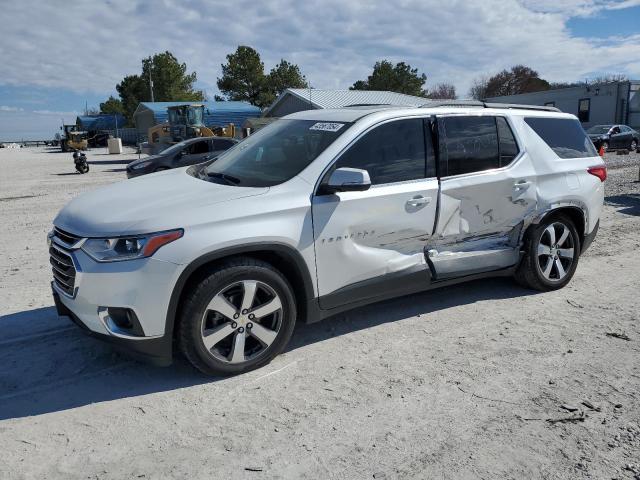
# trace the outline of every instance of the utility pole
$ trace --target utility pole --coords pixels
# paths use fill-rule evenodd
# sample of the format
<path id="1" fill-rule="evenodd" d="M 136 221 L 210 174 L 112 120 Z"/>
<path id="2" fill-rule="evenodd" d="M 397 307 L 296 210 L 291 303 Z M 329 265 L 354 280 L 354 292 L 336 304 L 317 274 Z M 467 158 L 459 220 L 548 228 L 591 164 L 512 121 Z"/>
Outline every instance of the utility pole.
<path id="1" fill-rule="evenodd" d="M 149 70 L 149 75 L 150 93 L 151 100 L 152 104 L 154 102 L 153 83 L 151 75 L 151 70 Z"/>

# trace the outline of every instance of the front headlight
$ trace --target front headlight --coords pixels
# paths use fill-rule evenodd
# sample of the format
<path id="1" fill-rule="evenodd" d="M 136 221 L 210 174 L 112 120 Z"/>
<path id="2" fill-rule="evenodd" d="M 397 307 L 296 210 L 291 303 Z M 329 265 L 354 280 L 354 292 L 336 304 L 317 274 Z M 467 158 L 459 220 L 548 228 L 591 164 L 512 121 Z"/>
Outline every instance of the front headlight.
<path id="1" fill-rule="evenodd" d="M 152 164 L 152 161 L 145 161 L 138 163 L 131 166 L 131 168 L 135 170 L 144 168 Z"/>
<path id="2" fill-rule="evenodd" d="M 145 235 L 110 238 L 88 238 L 81 247 L 86 253 L 98 262 L 113 262 L 150 257 L 161 247 L 182 237 L 184 233 L 182 229 L 174 230 Z"/>

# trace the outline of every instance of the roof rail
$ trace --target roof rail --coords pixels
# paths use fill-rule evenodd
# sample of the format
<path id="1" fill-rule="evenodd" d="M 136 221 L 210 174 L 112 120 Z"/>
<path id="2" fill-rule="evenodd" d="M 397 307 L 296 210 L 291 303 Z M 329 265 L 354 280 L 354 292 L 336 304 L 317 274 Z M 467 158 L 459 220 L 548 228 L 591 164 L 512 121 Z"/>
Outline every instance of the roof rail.
<path id="1" fill-rule="evenodd" d="M 393 106 L 392 104 L 382 103 L 355 103 L 357 104 L 352 104 L 346 105 L 342 108 L 349 108 L 356 107 L 354 108 L 361 107 L 377 107 L 384 106 L 386 107 Z"/>
<path id="2" fill-rule="evenodd" d="M 541 111 L 560 112 L 559 108 L 548 106 L 527 105 L 517 104 L 499 103 L 491 102 L 491 103 L 475 100 L 435 100 L 421 105 L 421 108 L 450 107 L 476 107 L 502 109 L 511 109 L 534 110 Z"/>

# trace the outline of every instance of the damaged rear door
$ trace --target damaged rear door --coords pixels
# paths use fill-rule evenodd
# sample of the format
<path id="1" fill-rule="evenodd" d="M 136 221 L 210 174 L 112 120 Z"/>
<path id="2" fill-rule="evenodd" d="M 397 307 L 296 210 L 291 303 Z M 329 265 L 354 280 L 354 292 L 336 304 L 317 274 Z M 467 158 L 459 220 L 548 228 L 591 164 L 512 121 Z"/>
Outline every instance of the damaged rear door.
<path id="1" fill-rule="evenodd" d="M 423 248 L 433 232 L 437 204 L 438 182 L 435 173 L 435 160 L 430 135 L 425 135 L 425 120 L 421 118 L 406 118 L 386 122 L 371 128 L 352 144 L 337 160 L 325 175 L 321 183 L 326 181 L 335 168 L 347 167 L 368 170 L 372 185 L 367 191 L 318 194 L 313 197 L 312 206 L 318 287 L 321 307 L 327 309 L 391 293 L 399 294 L 422 290 L 428 285 L 430 278 Z"/>
<path id="2" fill-rule="evenodd" d="M 537 204 L 535 171 L 528 156 L 518 144 L 506 117 L 487 115 L 451 115 L 437 117 L 437 132 L 439 147 L 438 167 L 441 183 L 439 216 L 434 236 L 427 247 L 429 259 L 437 279 L 443 279 L 505 268 L 516 264 L 519 259 L 519 238 L 525 219 L 535 213 Z"/>

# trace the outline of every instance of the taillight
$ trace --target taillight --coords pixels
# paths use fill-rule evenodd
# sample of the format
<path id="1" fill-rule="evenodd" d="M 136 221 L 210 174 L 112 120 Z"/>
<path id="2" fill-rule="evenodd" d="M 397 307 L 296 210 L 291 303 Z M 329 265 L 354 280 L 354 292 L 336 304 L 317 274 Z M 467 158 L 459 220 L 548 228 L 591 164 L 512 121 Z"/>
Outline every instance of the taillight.
<path id="1" fill-rule="evenodd" d="M 599 178 L 601 182 L 604 182 L 607 178 L 607 171 L 606 166 L 598 166 L 596 167 L 591 167 L 587 169 L 588 173 L 595 176 Z"/>

